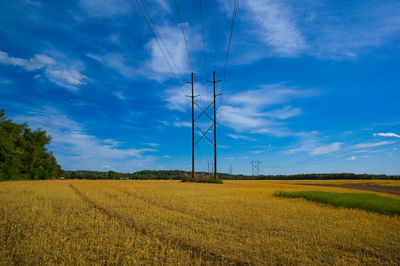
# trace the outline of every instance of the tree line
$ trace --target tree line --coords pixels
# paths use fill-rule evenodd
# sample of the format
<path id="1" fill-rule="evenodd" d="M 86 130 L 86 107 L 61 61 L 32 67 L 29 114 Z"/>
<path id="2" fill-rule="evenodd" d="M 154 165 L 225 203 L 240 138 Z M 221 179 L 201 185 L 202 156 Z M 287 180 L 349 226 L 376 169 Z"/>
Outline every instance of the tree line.
<path id="1" fill-rule="evenodd" d="M 47 150 L 46 146 L 50 144 L 51 138 L 45 131 L 40 129 L 34 130 L 30 129 L 26 122 L 21 124 L 15 123 L 6 117 L 4 110 L 0 110 L 0 180 L 23 179 L 43 179 L 56 178 L 61 176 L 62 172 L 61 168 L 52 153 Z"/>
<path id="2" fill-rule="evenodd" d="M 123 179 L 154 180 L 179 180 L 191 177 L 191 172 L 178 170 L 145 170 L 132 173 L 121 173 L 113 171 L 104 172 L 96 171 L 64 171 L 63 177 L 69 179 Z M 257 176 L 243 175 L 233 175 L 225 173 L 219 173 L 217 178 L 224 180 L 311 180 L 320 180 L 343 179 L 385 179 L 400 180 L 400 176 L 377 175 L 369 174 L 339 173 L 325 173 L 307 174 L 285 175 L 261 175 Z M 204 172 L 195 172 L 195 178 L 204 179 L 210 178 L 208 174 Z"/>

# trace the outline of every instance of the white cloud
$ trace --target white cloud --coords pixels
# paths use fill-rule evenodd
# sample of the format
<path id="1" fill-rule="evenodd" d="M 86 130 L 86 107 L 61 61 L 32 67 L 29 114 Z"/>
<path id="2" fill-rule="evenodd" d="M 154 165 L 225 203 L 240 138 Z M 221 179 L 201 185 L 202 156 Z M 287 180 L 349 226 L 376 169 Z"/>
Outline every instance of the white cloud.
<path id="1" fill-rule="evenodd" d="M 282 126 L 282 120 L 297 116 L 301 114 L 301 109 L 287 105 L 283 105 L 297 98 L 308 97 L 316 95 L 317 91 L 307 90 L 300 90 L 287 86 L 282 83 L 277 84 L 263 85 L 261 89 L 255 90 L 250 90 L 234 94 L 226 98 L 227 104 L 219 108 L 220 119 L 221 123 L 233 129 L 238 132 L 245 132 L 263 134 L 268 134 L 280 136 L 285 136 L 289 134 L 289 130 Z M 279 104 L 284 107 L 276 109 L 274 106 Z"/>
<path id="2" fill-rule="evenodd" d="M 250 1 L 246 1 L 240 2 L 242 8 L 246 11 L 247 19 L 256 23 L 258 29 L 253 29 L 257 36 L 259 38 L 273 49 L 276 54 L 284 56 L 294 56 L 306 49 L 306 42 L 300 29 L 295 23 L 296 19 L 290 7 L 285 5 L 282 1 L 266 0 L 254 0 Z"/>
<path id="3" fill-rule="evenodd" d="M 74 68 L 66 66 L 64 62 L 62 64 L 53 58 L 43 54 L 35 54 L 34 57 L 28 60 L 22 58 L 10 57 L 7 53 L 0 51 L 0 63 L 10 65 L 21 67 L 29 72 L 43 69 L 45 74 L 48 79 L 55 84 L 68 89 L 76 91 L 80 85 L 86 84 L 87 77 Z M 36 74 L 33 79 L 38 79 L 42 75 Z"/>
<path id="4" fill-rule="evenodd" d="M 187 97 L 191 95 L 191 85 L 189 84 L 180 86 L 168 88 L 165 93 L 162 95 L 162 99 L 166 102 L 166 107 L 171 110 L 175 110 L 179 111 L 184 112 L 191 108 L 191 98 Z M 206 91 L 210 89 L 208 87 L 196 82 L 194 84 L 194 92 L 195 96 L 200 96 L 195 98 L 196 103 L 200 105 L 204 110 L 212 101 L 211 93 Z"/>
<path id="5" fill-rule="evenodd" d="M 226 135 L 234 139 L 241 139 L 254 141 L 256 139 L 247 136 L 235 134 L 229 134 L 229 133 Z"/>
<path id="6" fill-rule="evenodd" d="M 386 145 L 391 144 L 393 144 L 397 142 L 389 141 L 381 141 L 379 142 L 364 143 L 355 145 L 353 147 L 357 149 L 370 148 Z"/>
<path id="7" fill-rule="evenodd" d="M 393 137 L 400 138 L 400 135 L 393 133 L 374 133 L 373 136 L 377 136 L 388 137 Z"/>
<path id="8" fill-rule="evenodd" d="M 264 149 L 262 150 L 255 150 L 250 152 L 254 154 L 259 154 L 267 151 Z"/>
<path id="9" fill-rule="evenodd" d="M 337 151 L 341 149 L 341 145 L 344 143 L 336 142 L 334 143 L 328 144 L 319 146 L 314 148 L 310 153 L 312 155 L 319 155 L 331 153 Z"/>
<path id="10" fill-rule="evenodd" d="M 356 156 L 353 156 L 346 158 L 346 160 L 355 160 L 358 158 Z"/>
<path id="11" fill-rule="evenodd" d="M 47 69 L 45 73 L 49 80 L 58 85 L 74 91 L 78 90 L 78 86 L 86 84 L 87 77 L 76 70 L 74 69 L 64 69 L 60 70 L 56 69 Z"/>
<path id="12" fill-rule="evenodd" d="M 186 85 L 182 85 L 184 86 L 174 87 L 167 89 L 165 93 L 162 97 L 163 99 L 166 103 L 166 107 L 171 110 L 175 110 L 183 112 L 187 110 L 189 107 L 188 97 L 187 99 L 186 95 L 189 95 L 188 91 L 188 86 Z"/>
<path id="13" fill-rule="evenodd" d="M 228 160 L 234 160 L 236 158 L 234 157 L 226 157 L 223 159 Z"/>
<path id="14" fill-rule="evenodd" d="M 48 56 L 41 54 L 35 54 L 33 58 L 29 59 L 29 60 L 21 58 L 11 57 L 6 52 L 0 51 L 0 63 L 3 64 L 17 66 L 22 67 L 27 71 L 32 71 L 43 68 L 48 65 L 51 65 L 56 63 L 56 61 L 52 58 Z"/>
<path id="15" fill-rule="evenodd" d="M 158 27 L 158 31 L 162 38 L 165 45 L 168 49 L 168 51 L 165 49 L 163 43 L 159 39 L 159 43 L 165 53 L 161 52 L 156 39 L 152 39 L 146 44 L 146 48 L 150 54 L 150 58 L 144 64 L 144 69 L 140 69 L 146 77 L 154 79 L 158 81 L 164 81 L 165 79 L 174 77 L 173 73 L 187 73 L 191 71 L 191 67 L 187 53 L 185 43 L 179 25 L 174 26 L 164 25 Z M 187 22 L 182 24 L 187 39 L 190 52 L 193 53 L 200 49 L 200 35 L 191 28 Z M 169 64 L 165 61 L 164 54 L 168 61 Z"/>
<path id="16" fill-rule="evenodd" d="M 234 104 L 242 105 L 261 106 L 266 106 L 280 104 L 291 100 L 297 98 L 304 98 L 317 95 L 319 92 L 312 90 L 299 90 L 294 87 L 287 86 L 283 83 L 274 84 L 260 85 L 261 89 L 253 90 L 249 90 L 232 95 L 229 99 L 229 103 Z"/>
<path id="17" fill-rule="evenodd" d="M 192 123 L 191 122 L 181 121 L 177 121 L 172 124 L 176 127 L 190 127 L 190 128 L 192 127 Z"/>
<path id="18" fill-rule="evenodd" d="M 300 146 L 288 150 L 289 153 L 306 152 L 311 155 L 320 155 L 332 153 L 342 149 L 341 148 L 344 143 L 338 142 L 329 143 L 329 144 L 322 143 L 320 133 L 316 131 L 311 131 L 313 132 L 304 132 L 296 134 L 300 137 L 301 137 Z"/>

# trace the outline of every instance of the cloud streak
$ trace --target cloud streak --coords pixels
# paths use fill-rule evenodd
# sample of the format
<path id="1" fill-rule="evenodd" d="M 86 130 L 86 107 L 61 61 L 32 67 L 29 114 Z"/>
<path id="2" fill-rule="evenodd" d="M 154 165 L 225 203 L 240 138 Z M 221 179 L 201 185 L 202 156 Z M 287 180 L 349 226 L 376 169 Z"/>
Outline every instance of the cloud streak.
<path id="1" fill-rule="evenodd" d="M 391 137 L 400 138 L 400 135 L 393 133 L 374 133 L 373 136 L 389 137 Z"/>
<path id="2" fill-rule="evenodd" d="M 35 71 L 42 70 L 48 79 L 48 80 L 57 85 L 68 89 L 73 91 L 77 91 L 81 85 L 86 84 L 87 77 L 74 68 L 67 68 L 62 64 L 58 62 L 53 58 L 43 54 L 35 54 L 30 60 L 26 59 L 9 56 L 7 52 L 0 51 L 0 63 L 13 66 L 20 67 L 29 72 Z M 34 79 L 41 76 L 35 75 Z"/>

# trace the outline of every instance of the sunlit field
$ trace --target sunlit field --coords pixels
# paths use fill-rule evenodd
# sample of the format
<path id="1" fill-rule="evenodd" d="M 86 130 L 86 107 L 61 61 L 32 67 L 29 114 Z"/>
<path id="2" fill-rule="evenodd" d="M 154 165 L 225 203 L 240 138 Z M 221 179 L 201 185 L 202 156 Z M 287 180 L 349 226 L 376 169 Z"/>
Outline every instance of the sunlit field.
<path id="1" fill-rule="evenodd" d="M 282 198 L 273 196 L 274 191 L 316 190 L 365 193 L 365 191 L 343 188 L 320 186 L 314 184 L 341 184 L 353 182 L 378 184 L 395 187 L 400 185 L 400 181 L 226 181 L 222 184 L 184 183 L 177 181 L 140 181 L 132 180 L 110 181 L 61 180 L 57 181 L 0 182 L 0 265 L 21 264 L 150 264 L 334 264 L 340 265 L 367 264 L 400 264 L 400 216 L 392 216 L 355 209 L 340 208 L 299 199 Z M 399 196 L 381 193 L 375 193 L 399 199 Z M 315 185 L 297 185 L 308 183 Z"/>

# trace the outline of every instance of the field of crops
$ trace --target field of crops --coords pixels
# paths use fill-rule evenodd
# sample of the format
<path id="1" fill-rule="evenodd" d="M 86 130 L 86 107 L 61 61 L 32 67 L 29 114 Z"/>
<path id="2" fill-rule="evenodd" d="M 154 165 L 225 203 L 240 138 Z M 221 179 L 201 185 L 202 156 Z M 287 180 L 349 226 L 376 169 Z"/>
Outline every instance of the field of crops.
<path id="1" fill-rule="evenodd" d="M 400 264 L 400 217 L 379 214 L 357 209 L 338 208 L 300 199 L 280 198 L 272 195 L 276 191 L 312 190 L 365 192 L 350 189 L 324 186 L 310 186 L 310 184 L 334 183 L 334 181 L 225 181 L 223 185 L 215 184 L 185 183 L 177 181 L 138 181 L 134 180 L 108 181 L 61 180 L 57 181 L 0 182 L 0 265 L 23 264 L 175 264 L 334 264 L 342 265 L 359 264 Z M 400 181 L 361 181 L 395 187 L 400 185 Z M 390 197 L 400 199 L 395 194 Z"/>

